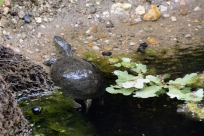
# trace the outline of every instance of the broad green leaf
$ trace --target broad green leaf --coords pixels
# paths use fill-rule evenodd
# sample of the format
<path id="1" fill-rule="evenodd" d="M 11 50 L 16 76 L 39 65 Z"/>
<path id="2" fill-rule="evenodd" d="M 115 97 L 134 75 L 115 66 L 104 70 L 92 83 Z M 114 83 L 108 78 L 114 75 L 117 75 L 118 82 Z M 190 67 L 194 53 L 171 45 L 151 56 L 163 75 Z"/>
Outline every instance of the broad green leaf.
<path id="1" fill-rule="evenodd" d="M 142 89 L 144 87 L 144 83 L 148 83 L 151 82 L 147 79 L 138 79 L 134 81 L 130 81 L 128 82 L 122 83 L 122 86 L 125 88 L 129 88 L 134 87 L 135 88 Z"/>
<path id="2" fill-rule="evenodd" d="M 133 88 L 124 88 L 118 89 L 113 87 L 115 86 L 110 86 L 112 87 L 108 87 L 107 86 L 106 91 L 112 94 L 116 94 L 120 93 L 124 95 L 128 95 L 133 94 L 131 93 L 137 89 Z"/>
<path id="3" fill-rule="evenodd" d="M 107 60 L 111 63 L 115 63 L 119 61 L 119 59 L 115 58 L 110 58 Z"/>
<path id="4" fill-rule="evenodd" d="M 130 67 L 130 62 L 122 62 L 121 65 L 125 67 Z"/>
<path id="5" fill-rule="evenodd" d="M 160 78 L 156 77 L 152 75 L 148 75 L 147 77 L 146 75 L 146 79 L 148 79 L 152 82 L 153 82 L 158 85 L 162 85 Z"/>
<path id="6" fill-rule="evenodd" d="M 185 94 L 186 93 L 190 93 L 191 92 L 191 88 L 190 87 L 186 87 L 182 89 L 181 92 Z"/>
<path id="7" fill-rule="evenodd" d="M 130 62 L 132 60 L 129 58 L 122 58 L 122 61 L 125 62 Z"/>
<path id="8" fill-rule="evenodd" d="M 114 66 L 119 67 L 123 66 L 120 64 L 122 63 L 117 63 L 115 64 L 114 65 Z"/>
<path id="9" fill-rule="evenodd" d="M 127 73 L 129 72 L 125 71 L 121 71 L 117 70 L 113 72 L 115 73 L 114 74 L 118 76 L 118 80 L 117 78 L 116 83 L 118 83 L 118 84 L 133 80 L 137 78 L 137 77 L 134 76 Z"/>
<path id="10" fill-rule="evenodd" d="M 134 94 L 133 97 L 145 98 L 154 97 L 158 95 L 155 93 L 161 90 L 161 87 L 159 86 L 154 85 L 154 86 L 145 87 L 144 89 L 140 90 L 135 92 L 135 96 Z"/>
<path id="11" fill-rule="evenodd" d="M 180 90 L 174 86 L 169 86 L 169 92 L 167 92 L 167 95 L 169 95 L 171 99 L 172 98 L 177 98 L 178 100 L 193 101 L 201 101 L 203 97 L 203 89 L 200 89 L 195 92 L 193 92 L 185 93 L 185 94 L 180 91 L 182 90 Z"/>
<path id="12" fill-rule="evenodd" d="M 162 74 L 162 79 L 166 79 L 170 78 L 171 75 L 169 74 L 164 74 L 163 76 Z"/>
<path id="13" fill-rule="evenodd" d="M 177 78 L 177 79 L 173 81 L 174 80 L 170 80 L 169 82 L 170 86 L 172 84 L 176 84 L 181 86 L 185 86 L 193 77 L 197 76 L 197 73 L 193 73 L 185 75 L 185 77 L 181 78 Z"/>
<path id="14" fill-rule="evenodd" d="M 131 70 L 136 72 L 137 73 L 146 73 L 147 70 L 146 65 L 140 64 L 136 64 L 136 68 L 132 68 Z"/>

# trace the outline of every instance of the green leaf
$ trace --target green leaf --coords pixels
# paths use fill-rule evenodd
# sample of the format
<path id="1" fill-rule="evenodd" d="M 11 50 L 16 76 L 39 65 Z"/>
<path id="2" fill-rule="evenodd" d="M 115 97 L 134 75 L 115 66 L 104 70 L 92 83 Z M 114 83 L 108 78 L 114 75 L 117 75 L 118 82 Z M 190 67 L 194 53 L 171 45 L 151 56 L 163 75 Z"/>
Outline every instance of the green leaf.
<path id="1" fill-rule="evenodd" d="M 122 61 L 125 62 L 130 62 L 132 60 L 129 58 L 122 58 Z"/>
<path id="2" fill-rule="evenodd" d="M 134 94 L 133 97 L 145 98 L 154 97 L 158 95 L 155 93 L 161 90 L 161 87 L 159 86 L 154 85 L 154 86 L 145 87 L 144 89 L 140 90 L 135 92 L 135 96 Z"/>
<path id="3" fill-rule="evenodd" d="M 163 75 L 162 76 L 163 81 L 164 80 L 170 78 L 171 75 L 169 74 L 165 74 Z"/>
<path id="4" fill-rule="evenodd" d="M 181 92 L 185 94 L 188 93 L 192 92 L 191 91 L 191 88 L 190 87 L 186 87 L 182 89 Z"/>
<path id="5" fill-rule="evenodd" d="M 122 62 L 121 65 L 125 67 L 130 67 L 130 62 Z"/>
<path id="6" fill-rule="evenodd" d="M 119 67 L 123 66 L 120 64 L 122 63 L 117 63 L 115 64 L 114 65 L 114 66 Z"/>
<path id="7" fill-rule="evenodd" d="M 177 98 L 178 100 L 193 101 L 201 101 L 203 97 L 203 89 L 200 89 L 195 92 L 184 93 L 180 92 L 182 91 L 180 90 L 174 86 L 169 86 L 169 92 L 167 92 L 167 95 L 169 95 L 171 99 L 172 98 Z"/>
<path id="8" fill-rule="evenodd" d="M 112 87 L 108 87 L 107 86 L 106 91 L 112 94 L 116 94 L 120 93 L 124 95 L 128 95 L 133 94 L 131 93 L 137 89 L 133 88 L 125 88 L 117 89 L 119 88 L 114 88 L 114 86 L 110 86 Z"/>
<path id="9" fill-rule="evenodd" d="M 170 86 L 172 84 L 180 85 L 181 86 L 185 86 L 193 77 L 197 76 L 197 73 L 193 73 L 185 75 L 185 77 L 181 78 L 177 78 L 177 79 L 173 81 L 174 80 L 170 80 L 169 82 Z"/>
<path id="10" fill-rule="evenodd" d="M 158 85 L 162 85 L 160 78 L 157 77 L 152 75 L 148 75 L 147 77 L 146 75 L 146 79 L 148 79 L 152 82 L 153 82 Z"/>
<path id="11" fill-rule="evenodd" d="M 111 63 L 115 63 L 119 61 L 117 58 L 110 58 L 107 60 Z"/>
<path id="12" fill-rule="evenodd" d="M 144 87 L 144 83 L 148 83 L 151 82 L 147 79 L 138 79 L 134 81 L 130 81 L 128 82 L 122 83 L 122 86 L 125 88 L 129 88 L 134 87 L 135 88 L 142 89 Z"/>
<path id="13" fill-rule="evenodd" d="M 122 83 L 136 79 L 136 77 L 132 75 L 129 75 L 127 71 L 121 71 L 118 70 L 114 71 L 114 74 L 118 76 L 118 80 L 117 78 L 116 83 L 120 84 L 121 83 Z"/>
<path id="14" fill-rule="evenodd" d="M 136 68 L 132 68 L 131 70 L 136 72 L 137 73 L 146 73 L 147 70 L 146 65 L 140 64 L 136 64 Z"/>

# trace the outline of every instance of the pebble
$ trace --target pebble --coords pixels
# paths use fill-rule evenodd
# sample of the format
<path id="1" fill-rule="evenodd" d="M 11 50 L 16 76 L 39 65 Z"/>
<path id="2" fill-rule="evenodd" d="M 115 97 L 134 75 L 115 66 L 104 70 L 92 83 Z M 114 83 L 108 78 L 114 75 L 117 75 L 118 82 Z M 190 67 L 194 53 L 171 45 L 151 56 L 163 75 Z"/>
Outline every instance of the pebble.
<path id="1" fill-rule="evenodd" d="M 171 19 L 172 22 L 176 22 L 177 20 L 175 16 L 172 16 Z"/>
<path id="2" fill-rule="evenodd" d="M 198 6 L 194 8 L 194 11 L 200 11 L 202 9 Z"/>
<path id="3" fill-rule="evenodd" d="M 42 108 L 38 106 L 36 106 L 31 109 L 33 113 L 33 114 L 37 115 L 41 114 L 41 112 Z"/>
<path id="4" fill-rule="evenodd" d="M 108 51 L 103 51 L 102 54 L 104 56 L 111 56 L 112 54 L 112 52 Z"/>
<path id="5" fill-rule="evenodd" d="M 134 42 L 130 42 L 130 46 L 133 46 L 137 44 Z"/>
<path id="6" fill-rule="evenodd" d="M 106 38 L 108 36 L 105 34 L 100 34 L 100 38 Z"/>
<path id="7" fill-rule="evenodd" d="M 188 11 L 181 11 L 180 14 L 184 16 L 188 14 Z"/>
<path id="8" fill-rule="evenodd" d="M 138 5 L 138 6 L 135 10 L 136 15 L 140 15 L 140 16 L 145 14 L 145 7 L 141 5 Z"/>
<path id="9" fill-rule="evenodd" d="M 97 27 L 93 27 L 91 31 L 91 32 L 96 33 L 98 32 Z"/>
<path id="10" fill-rule="evenodd" d="M 9 7 L 5 7 L 3 10 L 3 14 L 6 15 L 7 15 L 9 11 Z"/>
<path id="11" fill-rule="evenodd" d="M 111 13 L 116 14 L 120 14 L 118 15 L 125 14 L 129 14 L 130 11 L 132 7 L 133 6 L 129 3 L 114 3 L 111 7 Z"/>
<path id="12" fill-rule="evenodd" d="M 25 15 L 25 12 L 22 10 L 21 9 L 18 13 L 18 17 L 22 19 Z"/>
<path id="13" fill-rule="evenodd" d="M 99 50 L 101 49 L 97 46 L 92 46 L 92 49 L 95 50 Z"/>
<path id="14" fill-rule="evenodd" d="M 25 23 L 30 23 L 31 21 L 30 16 L 27 14 L 25 14 L 23 18 L 25 21 Z"/>
<path id="15" fill-rule="evenodd" d="M 112 46 L 108 45 L 104 45 L 103 49 L 104 47 L 104 50 L 109 51 L 110 51 L 114 48 Z"/>
<path id="16" fill-rule="evenodd" d="M 160 5 L 159 8 L 161 12 L 166 12 L 167 11 L 167 7 L 162 5 Z"/>
<path id="17" fill-rule="evenodd" d="M 42 23 L 42 18 L 38 17 L 35 18 L 36 23 Z"/>
<path id="18" fill-rule="evenodd" d="M 94 46 L 94 43 L 92 42 L 90 43 L 86 44 L 90 47 Z"/>
<path id="19" fill-rule="evenodd" d="M 13 24 L 17 24 L 17 20 L 14 18 L 12 18 L 11 21 Z"/>
<path id="20" fill-rule="evenodd" d="M 107 23 L 106 28 L 113 28 L 115 26 L 113 24 L 110 20 L 108 21 L 107 21 L 106 25 Z"/>
<path id="21" fill-rule="evenodd" d="M 9 0 L 4 0 L 4 4 L 6 7 L 10 7 L 11 5 L 11 1 Z"/>
<path id="22" fill-rule="evenodd" d="M 94 14 L 97 10 L 96 6 L 94 5 L 90 5 L 88 9 L 87 14 Z"/>
<path id="23" fill-rule="evenodd" d="M 149 44 L 156 45 L 160 43 L 156 40 L 157 39 L 152 38 L 151 38 L 147 40 L 147 43 Z"/>
<path id="24" fill-rule="evenodd" d="M 158 7 L 155 5 L 151 5 L 151 7 L 149 11 L 144 15 L 143 20 L 149 21 L 150 20 L 154 21 L 159 19 L 161 15 L 161 14 Z"/>

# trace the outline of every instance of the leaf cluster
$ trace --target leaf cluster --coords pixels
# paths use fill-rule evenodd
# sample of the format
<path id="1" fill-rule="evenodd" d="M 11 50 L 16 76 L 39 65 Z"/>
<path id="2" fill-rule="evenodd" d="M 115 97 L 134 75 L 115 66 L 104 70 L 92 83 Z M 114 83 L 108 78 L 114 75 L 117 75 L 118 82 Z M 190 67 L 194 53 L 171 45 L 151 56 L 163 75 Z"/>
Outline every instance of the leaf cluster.
<path id="1" fill-rule="evenodd" d="M 106 88 L 106 91 L 113 94 L 117 94 L 120 93 L 127 96 L 128 95 L 133 95 L 133 97 L 144 98 L 155 97 L 165 93 L 171 98 L 176 98 L 180 100 L 191 101 L 201 101 L 203 97 L 203 89 L 199 89 L 196 91 L 192 91 L 192 88 L 188 86 L 197 75 L 197 73 L 193 73 L 185 75 L 183 78 L 178 78 L 174 80 L 171 80 L 165 84 L 164 79 L 167 79 L 171 76 L 167 74 L 161 75 L 147 75 L 147 69 L 146 65 L 141 64 L 133 62 L 131 62 L 131 59 L 127 58 L 122 58 L 121 60 L 113 58 L 112 57 L 109 61 L 109 62 L 116 67 L 125 67 L 129 69 L 131 71 L 135 73 L 134 75 L 130 74 L 126 71 L 115 70 L 113 73 L 118 77 L 116 81 L 116 84 Z"/>

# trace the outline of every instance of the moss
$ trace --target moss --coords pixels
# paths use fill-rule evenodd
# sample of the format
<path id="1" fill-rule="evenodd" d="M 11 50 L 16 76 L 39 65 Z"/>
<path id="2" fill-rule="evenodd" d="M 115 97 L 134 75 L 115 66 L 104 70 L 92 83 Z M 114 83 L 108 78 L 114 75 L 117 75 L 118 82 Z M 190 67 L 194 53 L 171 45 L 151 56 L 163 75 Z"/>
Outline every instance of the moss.
<path id="1" fill-rule="evenodd" d="M 198 107 L 198 105 L 194 103 L 187 103 L 186 106 L 188 107 L 189 111 L 197 115 L 198 118 L 203 119 L 204 119 L 204 107 Z"/>
<path id="2" fill-rule="evenodd" d="M 24 113 L 24 116 L 28 119 L 30 123 L 34 124 L 33 128 L 35 136 L 36 135 L 43 135 L 56 136 L 71 135 L 84 136 L 88 136 L 92 135 L 93 131 L 92 125 L 87 123 L 86 119 L 81 116 L 80 112 L 79 112 L 71 107 L 73 107 L 73 101 L 71 98 L 63 96 L 63 95 L 59 93 L 56 93 L 51 96 L 40 97 L 36 100 L 34 101 L 21 101 L 19 104 Z M 40 115 L 35 115 L 32 113 L 31 108 L 35 106 L 39 106 L 43 109 Z"/>
<path id="3" fill-rule="evenodd" d="M 193 88 L 204 88 L 204 74 L 199 74 L 199 75 L 191 79 L 188 83 L 189 86 Z"/>
<path id="4" fill-rule="evenodd" d="M 148 49 L 147 48 L 145 52 L 147 56 L 157 56 L 158 52 L 156 50 L 149 48 Z"/>

